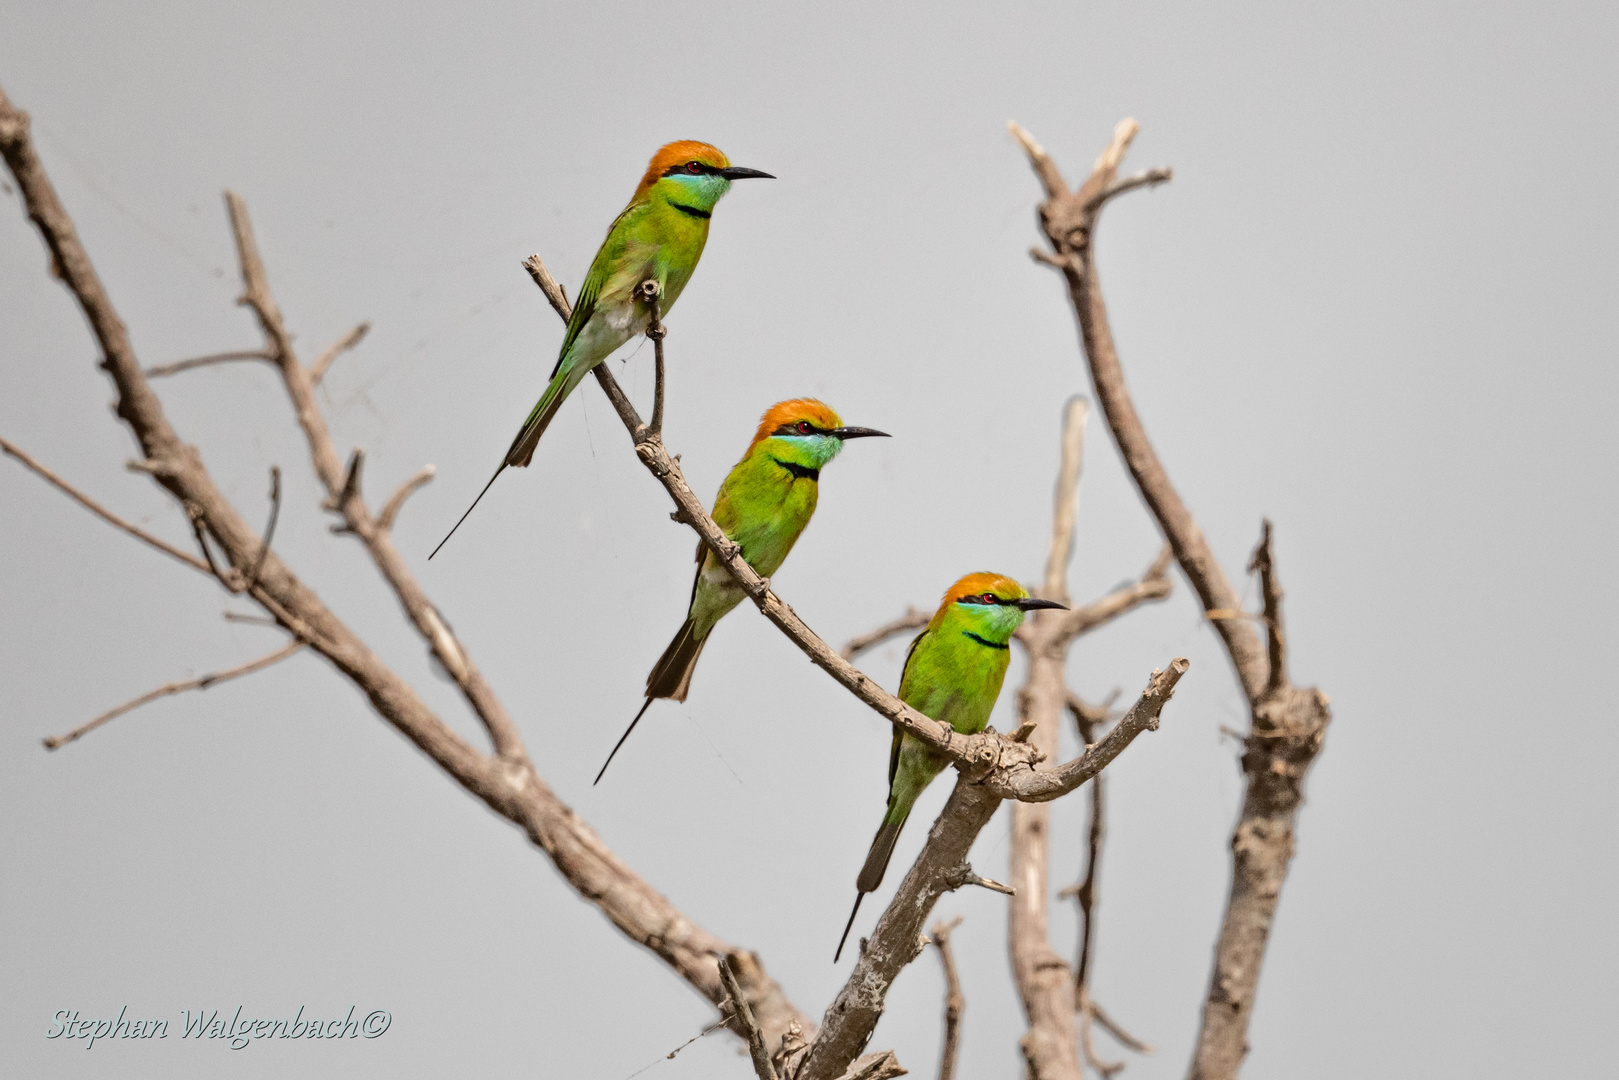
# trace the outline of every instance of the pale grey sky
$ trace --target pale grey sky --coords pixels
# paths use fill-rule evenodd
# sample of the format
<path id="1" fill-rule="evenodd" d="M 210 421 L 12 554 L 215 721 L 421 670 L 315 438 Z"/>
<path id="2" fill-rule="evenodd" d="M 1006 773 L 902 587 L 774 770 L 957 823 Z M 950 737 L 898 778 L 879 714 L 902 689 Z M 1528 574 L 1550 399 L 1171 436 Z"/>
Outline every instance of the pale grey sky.
<path id="1" fill-rule="evenodd" d="M 368 318 L 372 336 L 335 368 L 324 395 L 339 445 L 366 447 L 373 493 L 431 462 L 440 470 L 400 521 L 400 544 L 520 723 L 542 774 L 625 858 L 694 919 L 758 952 L 798 1005 L 818 1015 L 848 969 L 828 962 L 883 800 L 888 731 L 748 609 L 717 631 L 686 705 L 657 704 L 598 789 L 589 780 L 639 701 L 644 675 L 683 616 L 692 548 L 595 387 L 584 387 L 547 435 L 533 470 L 504 477 L 442 557 L 423 561 L 496 462 L 554 360 L 561 329 L 518 263 L 538 250 L 572 291 L 653 148 L 672 138 L 703 138 L 780 180 L 738 186 L 718 209 L 705 262 L 671 318 L 668 441 L 707 498 L 773 400 L 809 393 L 895 438 L 856 444 L 825 473 L 819 515 L 776 581 L 784 597 L 834 643 L 936 597 L 961 572 L 990 568 L 1034 580 L 1043 563 L 1062 400 L 1087 388 L 1070 311 L 1053 273 L 1029 261 L 1037 187 L 1004 124 L 1015 116 L 1078 176 L 1125 114 L 1142 122 L 1131 164 L 1174 166 L 1175 183 L 1110 208 L 1098 248 L 1128 378 L 1160 453 L 1230 572 L 1239 574 L 1264 514 L 1275 519 L 1298 680 L 1325 688 L 1335 706 L 1262 980 L 1246 1077 L 1598 1075 L 1619 1002 L 1614 711 L 1605 680 L 1616 639 L 1615 283 L 1619 18 L 1604 4 L 764 6 L 0 3 L 0 86 L 33 115 L 41 153 L 148 365 L 259 341 L 236 284 L 220 190 L 247 197 L 279 301 L 307 353 Z M 660 1059 L 711 1019 L 710 1008 L 571 893 L 539 854 L 406 745 L 322 662 L 305 656 L 236 684 L 150 706 L 51 756 L 37 742 L 156 684 L 259 656 L 276 633 L 221 621 L 222 593 L 98 523 L 12 463 L 0 460 L 0 862 L 0 1058 L 32 1077 L 574 1076 L 613 1080 L 749 1075 L 724 1034 Z M 1072 685 L 1096 698 L 1184 652 L 1194 663 L 1164 722 L 1115 765 L 1095 993 L 1160 1052 L 1124 1075 L 1149 1080 L 1183 1073 L 1227 882 L 1227 842 L 1242 787 L 1226 726 L 1245 722 L 1230 671 L 1180 581 L 1174 599 L 1085 640 L 1072 656 Z M 11 193 L 0 198 L 0 431 L 113 507 L 179 542 L 186 531 L 168 499 L 122 465 L 131 452 L 89 337 Z M 330 536 L 285 398 L 269 372 L 240 364 L 161 383 L 169 413 L 250 519 L 262 510 L 270 464 L 288 480 L 277 548 L 462 730 L 474 728 L 353 542 Z M 240 1005 L 258 1015 L 388 1008 L 393 1026 L 375 1041 L 230 1050 L 180 1041 L 68 1046 L 44 1038 L 57 1009 L 162 1016 Z M 1021 1025 L 1004 952 L 1004 899 L 980 890 L 948 898 L 966 985 L 963 1076 L 1012 1075 Z M 1098 421 L 1090 432 L 1073 580 L 1084 598 L 1142 570 L 1159 543 Z M 929 955 L 901 977 L 875 1039 L 922 1077 L 935 1070 L 942 981 Z M 1055 879 L 1078 870 L 1083 812 L 1076 798 L 1057 810 Z M 979 841 L 974 864 L 994 876 L 1007 858 L 1004 810 Z M 947 790 L 938 783 L 899 846 L 909 861 Z M 643 400 L 651 393 L 648 350 L 614 366 Z M 904 641 L 869 656 L 866 670 L 893 686 Z M 794 735 L 808 722 L 836 737 L 821 748 Z"/>

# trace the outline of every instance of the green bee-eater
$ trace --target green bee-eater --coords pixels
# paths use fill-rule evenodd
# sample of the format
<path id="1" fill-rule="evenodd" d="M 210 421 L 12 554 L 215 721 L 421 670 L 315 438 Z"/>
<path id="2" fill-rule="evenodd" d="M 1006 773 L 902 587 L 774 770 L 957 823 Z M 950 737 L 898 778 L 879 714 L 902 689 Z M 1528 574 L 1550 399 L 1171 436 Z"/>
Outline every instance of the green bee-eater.
<path id="1" fill-rule="evenodd" d="M 1060 603 L 1031 597 L 1017 581 L 999 574 L 977 573 L 966 575 L 949 588 L 933 618 L 911 644 L 901 674 L 899 697 L 909 706 L 965 735 L 984 730 L 999 695 L 1009 660 L 1009 642 L 1031 608 L 1064 608 Z M 948 760 L 896 728 L 890 756 L 888 806 L 857 881 L 858 895 L 833 961 L 837 961 L 864 895 L 879 888 L 899 835 L 919 795 L 948 764 Z"/>
<path id="2" fill-rule="evenodd" d="M 703 253 L 713 209 L 735 179 L 774 177 L 755 169 L 731 166 L 725 155 L 714 146 L 694 141 L 676 141 L 656 152 L 628 205 L 614 221 L 579 290 L 549 384 L 518 433 L 501 465 L 471 506 L 432 554 L 441 548 L 507 466 L 528 467 L 540 438 L 564 401 L 587 374 L 623 344 L 647 329 L 649 312 L 646 303 L 632 295 L 643 281 L 658 282 L 660 315 L 668 312 L 682 293 Z"/>
<path id="3" fill-rule="evenodd" d="M 769 578 L 780 567 L 816 510 L 820 469 L 837 456 L 846 440 L 888 434 L 868 428 L 843 426 L 838 414 L 816 399 L 795 399 L 773 405 L 763 416 L 748 450 L 722 483 L 711 514 L 726 536 L 739 545 L 745 561 L 762 576 Z M 746 598 L 744 590 L 706 546 L 699 541 L 696 573 L 686 620 L 647 678 L 646 700 L 613 749 L 595 780 L 599 782 L 607 767 L 654 699 L 686 700 L 694 668 L 709 635 L 718 621 Z"/>

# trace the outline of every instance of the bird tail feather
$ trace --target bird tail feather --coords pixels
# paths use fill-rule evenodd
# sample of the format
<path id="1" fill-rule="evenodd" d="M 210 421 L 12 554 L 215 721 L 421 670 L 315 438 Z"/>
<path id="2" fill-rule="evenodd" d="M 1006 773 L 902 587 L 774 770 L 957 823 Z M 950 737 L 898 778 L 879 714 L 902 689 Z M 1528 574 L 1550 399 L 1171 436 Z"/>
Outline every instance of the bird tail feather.
<path id="1" fill-rule="evenodd" d="M 865 863 L 857 880 L 857 888 L 862 893 L 875 891 L 881 884 L 899 835 L 909 815 L 909 808 L 902 814 L 895 816 L 892 808 L 874 838 Z"/>
<path id="2" fill-rule="evenodd" d="M 891 802 L 888 812 L 873 841 L 865 863 L 857 880 L 857 897 L 834 956 L 834 963 L 838 962 L 862 900 L 866 894 L 874 891 L 880 886 L 893 852 L 898 837 L 909 815 L 909 808 L 897 815 Z"/>
<path id="3" fill-rule="evenodd" d="M 530 465 L 538 442 L 566 399 L 581 380 L 584 372 L 560 364 L 542 397 L 531 412 L 513 442 L 505 459 L 505 465 L 525 467 Z"/>
<path id="4" fill-rule="evenodd" d="M 599 783 L 606 770 L 617 753 L 645 713 L 654 699 L 649 696 L 615 745 L 593 781 L 593 786 Z"/>
<path id="5" fill-rule="evenodd" d="M 686 701 L 693 672 L 707 638 L 706 634 L 699 636 L 694 620 L 689 616 L 655 665 L 647 679 L 646 694 L 648 698 L 669 698 L 682 702 Z"/>

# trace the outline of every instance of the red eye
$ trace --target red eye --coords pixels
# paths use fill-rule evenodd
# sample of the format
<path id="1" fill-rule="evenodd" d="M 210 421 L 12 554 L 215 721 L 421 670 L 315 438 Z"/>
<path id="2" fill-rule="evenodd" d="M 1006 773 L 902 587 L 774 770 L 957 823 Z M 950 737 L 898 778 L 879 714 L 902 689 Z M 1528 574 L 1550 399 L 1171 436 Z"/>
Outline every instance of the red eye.
<path id="1" fill-rule="evenodd" d="M 996 601 L 996 597 L 991 593 L 986 592 L 983 596 L 982 599 L 985 604 L 994 604 Z"/>
<path id="2" fill-rule="evenodd" d="M 690 174 L 701 174 L 703 170 L 701 163 L 695 160 L 687 162 L 686 169 Z"/>
<path id="3" fill-rule="evenodd" d="M 796 425 L 798 431 L 803 434 L 808 434 L 811 432 L 812 428 L 809 422 L 805 421 L 801 421 Z"/>

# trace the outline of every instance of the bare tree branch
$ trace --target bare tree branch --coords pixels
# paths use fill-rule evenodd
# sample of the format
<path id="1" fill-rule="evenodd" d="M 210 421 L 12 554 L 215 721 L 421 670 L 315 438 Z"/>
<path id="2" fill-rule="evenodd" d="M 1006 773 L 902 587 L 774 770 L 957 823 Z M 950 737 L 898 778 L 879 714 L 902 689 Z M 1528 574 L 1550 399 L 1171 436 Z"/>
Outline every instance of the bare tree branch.
<path id="1" fill-rule="evenodd" d="M 1058 896 L 1073 896 L 1078 907 L 1081 921 L 1079 951 L 1074 970 L 1074 981 L 1076 993 L 1087 985 L 1095 931 L 1095 910 L 1098 900 L 1098 878 L 1101 850 L 1105 836 L 1105 802 L 1106 776 L 1098 776 L 1092 781 L 1090 815 L 1087 833 L 1087 849 L 1081 881 L 1063 890 Z M 1075 721 L 1083 745 L 1090 745 L 1096 741 L 1096 728 L 1105 718 L 1105 710 L 1091 710 L 1075 695 L 1070 694 L 1066 704 Z"/>
<path id="2" fill-rule="evenodd" d="M 482 755 L 446 726 L 415 693 L 271 551 L 267 556 L 251 597 L 281 624 L 319 652 L 365 694 L 374 709 L 472 794 L 521 828 L 576 891 L 593 902 L 626 936 L 652 951 L 709 1000 L 717 1003 L 725 997 L 714 956 L 721 952 L 742 957 L 737 975 L 767 1039 L 777 1038 L 795 1023 L 806 1032 L 814 1029 L 752 957 L 696 925 L 621 861 L 577 815 L 554 795 L 524 755 L 519 760 Z M 28 134 L 28 119 L 0 92 L 0 152 L 17 181 L 25 205 L 103 350 L 102 366 L 117 387 L 117 413 L 140 441 L 143 469 L 193 513 L 235 567 L 246 569 L 259 553 L 259 538 L 219 491 L 197 454 L 176 435 L 140 369 L 126 332 L 41 165 Z M 316 442 L 317 474 L 343 482 L 335 454 Z M 442 621 L 425 598 L 418 628 Z M 273 341 L 283 337 L 277 313 L 266 333 Z M 304 378 L 288 381 L 301 392 L 307 388 L 307 372 L 287 365 Z M 247 263 L 262 270 L 255 252 Z"/>
<path id="3" fill-rule="evenodd" d="M 1075 638 L 1100 627 L 1142 604 L 1167 598 L 1172 593 L 1172 584 L 1166 573 L 1172 556 L 1166 547 L 1138 581 L 1120 588 L 1090 604 L 1064 612 L 1050 611 L 1045 623 L 1050 629 L 1043 644 L 1047 650 L 1063 654 Z M 1023 639 L 1026 645 L 1033 645 L 1032 633 Z"/>
<path id="4" fill-rule="evenodd" d="M 1014 978 L 1027 1020 L 1027 1029 L 1020 1041 L 1030 1080 L 1081 1080 L 1079 1049 L 1074 1028 L 1068 968 L 1049 943 L 1049 856 L 1050 808 L 1046 804 L 1018 803 L 1012 807 L 1009 874 L 1019 893 L 1008 909 L 1008 949 Z M 1067 695 L 1065 672 L 1067 649 L 1074 635 L 1062 635 L 1058 624 L 1073 611 L 1040 610 L 1024 622 L 1017 635 L 1030 657 L 1025 683 L 1018 693 L 1019 731 L 1046 759 L 1057 757 L 1059 726 Z M 1088 405 L 1077 396 L 1068 403 L 1063 430 L 1061 456 L 1054 498 L 1053 522 L 1042 595 L 1067 602 L 1067 582 Z M 1111 606 L 1121 612 L 1127 605 L 1122 601 Z"/>
<path id="5" fill-rule="evenodd" d="M 1042 754 L 1028 746 L 1013 742 L 991 731 L 967 737 L 911 708 L 878 685 L 832 649 L 775 594 L 769 583 L 746 562 L 738 545 L 726 537 L 687 483 L 677 461 L 669 454 L 660 437 L 643 423 L 604 363 L 592 369 L 632 439 L 635 452 L 676 503 L 675 519 L 691 527 L 758 607 L 815 664 L 888 721 L 960 766 L 989 771 L 978 783 L 1001 798 L 1024 799 L 1026 791 L 1038 791 L 1037 800 L 1053 799 L 1069 790 L 1033 771 Z M 523 264 L 542 289 L 551 277 L 537 254 Z M 1079 758 L 1061 769 L 1063 777 L 1088 776 Z M 565 301 L 547 294 L 559 316 L 566 319 L 570 311 Z"/>
<path id="6" fill-rule="evenodd" d="M 1108 1080 L 1126 1067 L 1124 1061 L 1106 1061 L 1101 1058 L 1095 1047 L 1092 1028 L 1093 1013 L 1088 985 L 1080 985 L 1075 996 L 1076 1011 L 1078 1016 L 1078 1042 L 1081 1055 L 1086 1065 L 1096 1072 L 1103 1080 Z"/>
<path id="7" fill-rule="evenodd" d="M 1260 574 L 1263 600 L 1263 617 L 1267 627 L 1268 649 L 1268 675 L 1266 693 L 1273 695 L 1282 691 L 1287 685 L 1286 645 L 1283 627 L 1281 604 L 1283 596 L 1275 571 L 1272 543 L 1272 524 L 1268 518 L 1262 521 L 1262 537 L 1250 560 L 1248 572 Z"/>
<path id="8" fill-rule="evenodd" d="M 661 290 L 657 281 L 648 279 L 638 287 L 637 295 L 646 304 L 648 311 L 648 324 L 644 335 L 654 343 L 655 364 L 654 399 L 652 415 L 645 434 L 652 438 L 661 438 L 664 405 L 665 371 L 664 341 L 667 335 L 667 328 L 661 323 L 659 301 Z"/>
<path id="9" fill-rule="evenodd" d="M 1079 952 L 1074 969 L 1074 1006 L 1079 1018 L 1079 1049 L 1084 1062 L 1106 1080 L 1124 1068 L 1124 1062 L 1104 1062 L 1095 1049 L 1091 1025 L 1102 1013 L 1091 992 L 1090 971 L 1096 933 L 1096 911 L 1099 900 L 1098 881 L 1102 846 L 1105 837 L 1106 775 L 1099 775 L 1090 782 L 1091 801 L 1086 856 L 1081 880 L 1058 894 L 1075 898 L 1081 920 Z M 1070 692 L 1066 707 L 1075 720 L 1082 743 L 1088 745 L 1096 741 L 1098 725 L 1106 721 L 1106 707 L 1090 708 Z M 1125 1035 L 1122 1041 L 1139 1052 L 1152 1053 L 1152 1049 L 1108 1021 L 1102 1026 Z"/>
<path id="10" fill-rule="evenodd" d="M 1156 1052 L 1155 1047 L 1139 1039 L 1126 1030 L 1105 1011 L 1099 1003 L 1093 999 L 1088 1002 L 1090 1014 L 1097 1024 L 1105 1030 L 1116 1040 L 1133 1051 L 1144 1054 L 1152 1054 Z"/>
<path id="11" fill-rule="evenodd" d="M 1316 688 L 1296 689 L 1287 678 L 1280 606 L 1282 591 L 1276 574 L 1271 532 L 1268 521 L 1251 563 L 1261 574 L 1269 634 L 1267 687 L 1251 711 L 1251 731 L 1245 740 L 1242 766 L 1249 782 L 1232 842 L 1233 872 L 1230 896 L 1218 941 L 1202 1023 L 1189 1075 L 1194 1080 L 1233 1080 L 1248 1050 L 1247 1035 L 1264 955 L 1277 905 L 1295 849 L 1296 818 L 1304 798 L 1303 779 L 1321 749 L 1330 714 L 1326 695 Z"/>
<path id="12" fill-rule="evenodd" d="M 406 500 L 413 494 L 432 480 L 436 473 L 434 466 L 426 465 L 421 470 L 400 486 L 384 505 L 377 518 L 377 526 L 384 530 L 391 530 L 399 512 Z"/>
<path id="13" fill-rule="evenodd" d="M 537 253 L 529 257 L 523 264 L 561 319 L 566 324 L 571 316 L 571 307 L 562 287 L 550 273 Z"/>
<path id="14" fill-rule="evenodd" d="M 1087 201 L 1086 206 L 1093 212 L 1101 208 L 1105 203 L 1118 196 L 1141 187 L 1151 187 L 1171 181 L 1173 177 L 1173 170 L 1166 167 L 1161 167 L 1147 170 L 1126 179 L 1117 181 Z"/>
<path id="15" fill-rule="evenodd" d="M 1293 852 L 1297 811 L 1303 800 L 1303 777 L 1319 752 L 1330 715 L 1326 696 L 1318 690 L 1293 688 L 1286 675 L 1280 613 L 1280 597 L 1267 537 L 1254 564 L 1267 584 L 1268 656 L 1249 619 L 1238 617 L 1239 599 L 1151 445 L 1125 385 L 1096 268 L 1094 236 L 1100 210 L 1111 196 L 1169 178 L 1167 169 L 1118 182 L 1117 172 L 1137 125 L 1125 119 L 1080 190 L 1069 196 L 1055 163 L 1029 134 L 1012 125 L 1046 194 L 1039 220 L 1053 252 L 1042 259 L 1062 272 L 1078 322 L 1094 388 L 1124 461 L 1222 642 L 1249 703 L 1252 725 L 1243 760 L 1248 789 L 1234 837 L 1232 889 L 1218 944 L 1202 1025 L 1189 1074 L 1190 1080 L 1233 1080 L 1247 1049 L 1247 1031 L 1270 925 Z"/>
<path id="16" fill-rule="evenodd" d="M 962 769 L 946 806 L 934 823 L 922 851 L 905 876 L 869 939 L 863 940 L 859 957 L 839 994 L 825 1012 L 820 1033 L 794 1080 L 832 1080 L 843 1072 L 844 1065 L 863 1049 L 882 1013 L 887 992 L 897 974 L 919 954 L 922 928 L 938 897 L 966 882 L 972 875 L 966 860 L 972 844 L 1000 803 L 1000 797 L 970 771 Z M 1102 770 L 1142 731 L 1154 729 L 1175 685 L 1188 666 L 1184 659 L 1176 659 L 1165 672 L 1155 672 L 1147 689 L 1107 738 L 1075 760 L 1067 791 Z M 1038 798 L 1045 789 L 1043 782 L 1021 783 Z M 1036 781 L 1048 772 L 1029 770 Z M 1053 784 L 1051 798 L 1059 793 Z"/>
<path id="17" fill-rule="evenodd" d="M 279 515 L 281 502 L 281 474 L 278 466 L 272 466 L 270 498 L 271 508 L 267 524 L 259 550 L 259 553 L 246 580 L 244 591 L 250 591 L 256 583 L 263 566 L 264 560 L 270 550 Z"/>
<path id="18" fill-rule="evenodd" d="M 274 358 L 264 350 L 244 350 L 211 354 L 147 368 L 144 372 L 148 379 L 170 376 L 192 369 L 224 363 L 248 360 L 270 361 Z"/>
<path id="19" fill-rule="evenodd" d="M 1101 295 L 1091 249 L 1092 237 L 1101 205 L 1089 201 L 1112 185 L 1122 158 L 1138 127 L 1130 118 L 1119 123 L 1113 138 L 1079 192 L 1069 196 L 1054 162 L 1025 131 L 1019 137 L 1048 198 L 1040 207 L 1041 223 L 1065 277 L 1078 318 L 1097 396 L 1125 463 L 1206 609 L 1234 609 L 1239 606 L 1237 597 L 1154 451 L 1127 391 Z M 1253 630 L 1240 622 L 1226 620 L 1215 623 L 1251 700 L 1263 685 L 1263 660 Z"/>
<path id="20" fill-rule="evenodd" d="M 938 1076 L 939 1080 L 953 1080 L 958 1054 L 961 1022 L 965 1006 L 959 975 L 950 944 L 950 935 L 963 919 L 958 915 L 948 923 L 936 923 L 930 932 L 930 940 L 939 953 L 946 981 L 946 991 L 943 1040 Z"/>
<path id="21" fill-rule="evenodd" d="M 508 715 L 394 549 L 388 529 L 369 513 L 361 488 L 362 455 L 356 450 L 345 470 L 312 391 L 326 358 L 312 371 L 301 365 L 268 281 L 243 202 L 231 192 L 226 197 L 245 285 L 241 302 L 253 310 L 287 390 L 330 510 L 359 538 L 410 619 L 488 731 L 495 753 L 487 756 L 461 739 L 298 578 L 272 548 L 273 526 L 261 540 L 223 496 L 197 454 L 171 427 L 138 364 L 128 336 L 43 171 L 28 135 L 28 120 L 0 93 L 0 151 L 19 183 L 26 206 L 103 349 L 102 365 L 116 385 L 118 413 L 142 445 L 139 467 L 174 496 L 192 523 L 209 569 L 229 591 L 246 593 L 281 625 L 326 658 L 369 697 L 374 709 L 470 791 L 524 830 L 578 892 L 590 899 L 627 935 L 655 952 L 711 1001 L 733 1000 L 739 1014 L 752 1011 L 763 1047 L 813 1028 L 748 954 L 695 927 L 617 858 L 539 778 Z M 604 364 L 596 376 L 629 432 L 637 454 L 675 500 L 678 518 L 692 527 L 765 614 L 819 666 L 889 721 L 956 763 L 960 774 L 949 805 L 876 929 L 794 1080 L 873 1080 L 901 1072 L 891 1053 L 854 1058 L 864 1048 L 894 975 L 917 954 L 921 926 L 939 893 L 979 879 L 966 865 L 967 850 L 1002 798 L 1051 800 L 1097 774 L 1141 731 L 1152 728 L 1187 662 L 1177 658 L 1106 738 L 1060 769 L 1039 769 L 1040 749 L 993 733 L 964 737 L 905 706 L 828 648 L 752 570 L 697 500 L 661 440 L 657 392 L 652 424 L 643 424 Z M 547 294 L 560 314 L 567 314 L 566 295 L 551 280 Z M 530 270 L 543 289 L 548 278 L 541 266 Z M 728 958 L 723 977 L 716 956 Z"/>
<path id="22" fill-rule="evenodd" d="M 310 369 L 310 383 L 318 386 L 332 365 L 339 356 L 357 346 L 370 329 L 370 322 L 361 322 L 320 355 Z"/>
<path id="23" fill-rule="evenodd" d="M 239 613 L 228 610 L 222 611 L 222 617 L 229 622 L 276 627 L 280 626 L 274 619 L 266 616 Z"/>
<path id="24" fill-rule="evenodd" d="M 269 654 L 239 666 L 192 679 L 169 683 L 111 709 L 83 725 L 61 736 L 47 737 L 41 740 L 46 749 L 55 750 L 78 739 L 115 718 L 159 698 L 192 690 L 204 690 L 216 684 L 232 680 L 266 668 L 292 655 L 304 647 L 302 641 L 294 641 Z"/>
<path id="25" fill-rule="evenodd" d="M 356 450 L 349 467 L 344 469 L 314 395 L 311 378 L 296 356 L 260 257 L 245 203 L 235 192 L 226 192 L 226 202 L 239 255 L 244 287 L 242 302 L 255 312 L 307 441 L 317 476 L 327 491 L 326 507 L 341 516 L 344 528 L 362 541 L 405 612 L 446 672 L 450 674 L 489 735 L 498 756 L 516 761 L 526 757 L 516 726 L 490 686 L 429 600 L 393 543 L 390 532 L 373 520 L 360 494 L 360 469 L 364 458 Z"/>
<path id="26" fill-rule="evenodd" d="M 6 439 L 0 436 L 0 450 L 17 460 L 30 470 L 105 521 L 167 555 L 205 574 L 212 574 L 208 565 L 203 561 L 111 513 Z"/>
<path id="27" fill-rule="evenodd" d="M 1083 462 L 1083 443 L 1089 405 L 1084 397 L 1077 395 L 1069 399 L 1065 410 L 1059 471 L 1056 487 L 1052 534 L 1041 596 L 1066 604 L 1070 602 L 1067 584 L 1067 567 L 1071 561 L 1079 479 Z"/>
<path id="28" fill-rule="evenodd" d="M 758 1080 L 778 1080 L 776 1073 L 765 1044 L 764 1037 L 741 989 L 729 956 L 721 954 L 718 958 L 719 972 L 729 1000 L 733 1005 L 735 1018 L 747 1043 Z"/>
<path id="29" fill-rule="evenodd" d="M 851 639 L 839 653 L 844 660 L 852 662 L 856 656 L 882 643 L 890 638 L 911 630 L 919 629 L 926 626 L 930 618 L 930 614 L 913 607 L 908 607 L 904 615 L 867 633 Z"/>

